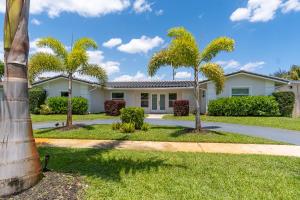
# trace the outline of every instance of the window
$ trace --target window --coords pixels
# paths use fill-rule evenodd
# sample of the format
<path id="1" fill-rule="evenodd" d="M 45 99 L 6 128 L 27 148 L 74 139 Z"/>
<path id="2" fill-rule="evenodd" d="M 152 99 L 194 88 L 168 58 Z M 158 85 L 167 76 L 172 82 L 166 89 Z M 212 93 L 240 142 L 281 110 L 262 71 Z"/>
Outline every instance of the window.
<path id="1" fill-rule="evenodd" d="M 61 97 L 68 97 L 68 92 L 64 91 L 61 92 Z"/>
<path id="2" fill-rule="evenodd" d="M 148 108 L 149 106 L 149 94 L 147 93 L 141 93 L 141 107 L 144 107 Z"/>
<path id="3" fill-rule="evenodd" d="M 248 88 L 232 88 L 232 96 L 249 96 L 250 94 L 250 89 Z"/>
<path id="4" fill-rule="evenodd" d="M 169 93 L 169 107 L 173 107 L 174 105 L 174 103 L 177 99 L 177 93 Z"/>
<path id="5" fill-rule="evenodd" d="M 124 100 L 124 93 L 118 92 L 113 92 L 112 95 L 112 100 Z"/>

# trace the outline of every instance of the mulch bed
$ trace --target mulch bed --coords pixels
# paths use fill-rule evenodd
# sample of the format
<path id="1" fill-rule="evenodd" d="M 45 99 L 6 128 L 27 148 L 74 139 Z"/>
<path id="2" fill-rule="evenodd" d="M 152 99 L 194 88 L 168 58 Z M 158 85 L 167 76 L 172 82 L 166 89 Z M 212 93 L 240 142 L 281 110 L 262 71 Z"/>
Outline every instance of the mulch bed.
<path id="1" fill-rule="evenodd" d="M 14 200 L 68 200 L 72 200 L 81 199 L 80 196 L 82 196 L 84 188 L 86 186 L 83 182 L 80 177 L 77 177 L 72 175 L 61 173 L 53 172 L 45 172 L 42 180 L 35 186 L 21 193 L 7 199 Z"/>

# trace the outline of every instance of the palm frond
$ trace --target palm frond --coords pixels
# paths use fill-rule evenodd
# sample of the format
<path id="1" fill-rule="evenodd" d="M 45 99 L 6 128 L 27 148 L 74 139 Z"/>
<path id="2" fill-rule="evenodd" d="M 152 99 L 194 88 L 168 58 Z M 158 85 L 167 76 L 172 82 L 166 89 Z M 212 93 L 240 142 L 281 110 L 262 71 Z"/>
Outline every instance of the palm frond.
<path id="1" fill-rule="evenodd" d="M 46 37 L 48 38 L 43 38 L 38 41 L 37 44 L 38 47 L 47 47 L 53 50 L 53 51 L 56 55 L 57 56 L 65 61 L 67 60 L 68 53 L 64 45 L 60 41 L 56 39 L 51 37 Z"/>
<path id="2" fill-rule="evenodd" d="M 35 78 L 39 75 L 44 72 L 65 72 L 64 65 L 61 61 L 60 59 L 53 55 L 48 53 L 44 53 L 40 52 L 41 53 L 37 53 L 32 56 L 29 61 L 29 70 L 28 68 L 29 78 L 30 82 L 33 82 Z"/>
<path id="3" fill-rule="evenodd" d="M 230 52 L 232 52 L 234 49 L 235 42 L 233 39 L 226 37 L 220 37 L 214 40 L 209 44 L 207 46 L 203 51 L 201 54 L 200 61 L 208 62 L 212 60 L 217 54 L 223 51 Z"/>
<path id="4" fill-rule="evenodd" d="M 215 63 L 207 63 L 203 65 L 202 65 L 199 70 L 202 74 L 210 80 L 214 82 L 216 87 L 216 90 L 217 94 L 220 94 L 222 91 L 224 87 L 225 82 L 225 78 L 224 71 L 221 66 Z"/>
<path id="5" fill-rule="evenodd" d="M 154 54 L 150 60 L 149 64 L 148 65 L 148 73 L 151 77 L 155 75 L 159 69 L 159 68 L 163 66 L 172 65 L 172 60 L 167 49 L 164 49 Z"/>
<path id="6" fill-rule="evenodd" d="M 67 61 L 67 69 L 69 73 L 74 73 L 82 66 L 87 65 L 89 59 L 87 53 L 84 49 L 74 49 L 69 53 Z"/>
<path id="7" fill-rule="evenodd" d="M 93 39 L 87 38 L 82 38 L 76 41 L 75 42 L 72 49 L 74 50 L 78 50 L 81 49 L 86 50 L 90 48 L 92 49 L 96 49 L 97 48 L 97 44 Z"/>
<path id="8" fill-rule="evenodd" d="M 103 86 L 105 85 L 108 79 L 106 71 L 101 67 L 97 65 L 93 64 L 90 64 L 83 66 L 79 72 L 80 74 L 90 76 L 98 79 L 99 83 Z"/>

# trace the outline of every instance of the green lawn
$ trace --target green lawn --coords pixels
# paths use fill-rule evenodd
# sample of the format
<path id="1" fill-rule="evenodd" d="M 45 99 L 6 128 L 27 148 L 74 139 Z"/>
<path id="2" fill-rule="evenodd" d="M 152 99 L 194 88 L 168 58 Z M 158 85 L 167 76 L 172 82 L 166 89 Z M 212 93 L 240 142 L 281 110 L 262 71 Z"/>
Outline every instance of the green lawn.
<path id="1" fill-rule="evenodd" d="M 260 138 L 247 136 L 243 135 L 221 132 L 209 132 L 204 134 L 186 133 L 185 128 L 181 127 L 157 126 L 152 126 L 148 132 L 140 131 L 136 131 L 135 133 L 129 134 L 122 133 L 119 131 L 115 131 L 111 129 L 111 125 L 95 125 L 93 126 L 87 126 L 83 128 L 67 131 L 62 131 L 55 129 L 50 129 L 38 130 L 34 131 L 34 136 L 37 138 L 57 138 L 80 139 L 90 139 L 113 140 L 122 140 L 145 141 L 163 141 L 198 142 L 206 142 L 229 143 L 244 143 L 275 144 L 284 144 L 282 143 Z"/>
<path id="2" fill-rule="evenodd" d="M 142 151 L 112 150 L 78 149 L 54 148 L 38 148 L 42 159 L 47 153 L 51 156 L 49 168 L 58 172 L 75 174 L 83 177 L 83 181 L 88 185 L 83 194 L 83 199 L 99 199 L 146 200 L 154 199 L 158 200 L 207 199 L 300 199 L 300 159 L 292 157 L 281 157 L 250 155 L 213 154 L 197 153 L 179 153 Z"/>
<path id="3" fill-rule="evenodd" d="M 37 115 L 31 114 L 32 122 L 61 122 L 66 121 L 66 119 L 67 115 Z M 101 119 L 115 119 L 120 117 L 107 116 L 106 114 L 102 113 L 100 114 L 96 114 L 78 115 L 73 115 L 73 120 L 76 121 L 92 120 Z"/>
<path id="4" fill-rule="evenodd" d="M 300 118 L 277 117 L 234 117 L 214 116 L 204 116 L 205 115 L 201 116 L 202 121 L 215 122 L 232 123 L 236 124 L 249 125 L 260 126 L 278 128 L 293 130 L 299 130 L 300 132 Z M 176 117 L 172 115 L 166 115 L 162 118 L 164 119 L 173 120 L 184 120 L 191 121 L 195 120 L 195 116 L 193 115 L 180 117 Z"/>

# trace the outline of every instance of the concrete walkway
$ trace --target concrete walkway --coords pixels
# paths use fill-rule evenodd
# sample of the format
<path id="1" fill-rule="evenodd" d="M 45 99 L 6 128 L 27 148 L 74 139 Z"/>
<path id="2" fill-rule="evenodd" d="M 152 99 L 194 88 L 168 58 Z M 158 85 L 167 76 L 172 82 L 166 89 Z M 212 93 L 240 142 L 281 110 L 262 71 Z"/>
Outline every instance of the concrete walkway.
<path id="1" fill-rule="evenodd" d="M 299 145 L 300 147 L 300 131 L 296 131 L 281 129 L 271 128 L 267 127 L 249 126 L 236 124 L 232 124 L 215 122 L 202 122 L 203 127 L 206 129 L 235 133 L 269 139 L 276 141 L 284 142 L 292 144 Z M 194 121 L 180 121 L 174 120 L 152 119 L 146 119 L 145 122 L 156 125 L 175 126 L 180 126 L 194 128 Z M 110 124 L 119 121 L 111 119 L 109 120 L 92 120 L 88 121 L 74 122 L 76 124 L 84 124 L 88 125 L 101 124 Z M 45 123 L 33 123 L 33 129 L 51 128 L 55 127 L 55 122 L 49 122 Z"/>
<path id="2" fill-rule="evenodd" d="M 274 155 L 279 156 L 291 156 L 300 157 L 300 146 L 284 145 L 269 145 L 247 144 L 238 144 L 216 143 L 198 143 L 176 142 L 163 142 L 141 141 L 128 141 L 106 140 L 89 140 L 67 139 L 57 139 L 37 138 L 36 142 L 38 146 L 64 147 L 73 148 L 85 148 L 108 149 L 117 149 L 140 150 L 162 151 L 175 152 L 191 152 L 214 153 L 244 154 Z"/>

